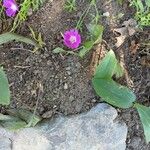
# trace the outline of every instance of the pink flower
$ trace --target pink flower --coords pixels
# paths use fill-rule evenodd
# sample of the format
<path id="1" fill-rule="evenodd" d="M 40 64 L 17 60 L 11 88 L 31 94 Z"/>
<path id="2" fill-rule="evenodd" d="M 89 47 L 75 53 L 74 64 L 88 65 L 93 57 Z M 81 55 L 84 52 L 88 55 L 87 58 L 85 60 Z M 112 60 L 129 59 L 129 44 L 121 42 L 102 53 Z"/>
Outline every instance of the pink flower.
<path id="1" fill-rule="evenodd" d="M 16 0 L 3 0 L 3 5 L 6 9 L 6 15 L 10 17 L 14 17 L 16 14 L 18 10 L 18 7 L 15 1 Z"/>
<path id="2" fill-rule="evenodd" d="M 64 41 L 64 45 L 65 45 L 69 48 L 74 49 L 78 48 L 81 42 L 81 37 L 79 33 L 78 34 L 78 30 L 74 29 L 71 30 L 67 31 L 66 31 L 63 36 L 64 40 L 62 41 Z"/>

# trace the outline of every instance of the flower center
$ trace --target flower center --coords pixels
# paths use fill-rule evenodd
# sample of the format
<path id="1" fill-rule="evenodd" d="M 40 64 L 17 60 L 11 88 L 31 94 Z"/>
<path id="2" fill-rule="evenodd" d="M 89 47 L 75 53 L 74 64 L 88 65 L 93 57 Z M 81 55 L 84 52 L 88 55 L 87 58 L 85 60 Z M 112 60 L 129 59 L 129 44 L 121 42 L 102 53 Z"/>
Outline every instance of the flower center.
<path id="1" fill-rule="evenodd" d="M 13 5 L 12 3 L 11 8 L 13 11 L 17 11 L 18 9 L 16 5 L 14 3 Z"/>
<path id="2" fill-rule="evenodd" d="M 76 37 L 75 36 L 71 36 L 70 39 L 69 39 L 72 44 L 76 42 Z"/>

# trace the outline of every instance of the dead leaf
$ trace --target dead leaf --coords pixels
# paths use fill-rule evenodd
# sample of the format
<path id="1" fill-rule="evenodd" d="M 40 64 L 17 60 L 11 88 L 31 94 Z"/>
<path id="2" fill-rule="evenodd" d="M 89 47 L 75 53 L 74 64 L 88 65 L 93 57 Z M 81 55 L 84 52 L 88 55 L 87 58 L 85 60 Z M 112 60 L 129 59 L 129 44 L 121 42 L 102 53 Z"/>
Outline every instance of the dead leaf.
<path id="1" fill-rule="evenodd" d="M 96 68 L 100 61 L 101 60 L 103 59 L 106 54 L 107 51 L 103 43 L 99 43 L 101 44 L 96 45 L 93 52 L 92 57 L 92 58 L 89 68 L 89 72 L 90 70 L 89 74 L 89 78 L 91 78 L 91 75 L 92 77 L 95 72 Z"/>
<path id="2" fill-rule="evenodd" d="M 113 31 L 120 34 L 120 36 L 116 37 L 117 42 L 116 42 L 115 46 L 116 44 L 116 47 L 120 47 L 124 42 L 127 37 L 134 35 L 135 31 L 136 33 L 136 28 L 137 24 L 135 20 L 133 19 L 129 19 L 128 21 L 124 21 L 121 28 L 115 28 Z"/>
<path id="3" fill-rule="evenodd" d="M 126 36 L 118 36 L 120 37 L 116 37 L 117 41 L 116 45 L 115 43 L 116 47 L 117 47 L 121 46 L 125 40 L 126 38 Z"/>
<path id="4" fill-rule="evenodd" d="M 124 21 L 122 25 L 127 26 L 125 27 L 129 26 L 132 27 L 136 27 L 137 25 L 137 24 L 136 20 L 135 20 L 131 18 L 132 19 L 130 19 L 126 21 Z"/>
<path id="5" fill-rule="evenodd" d="M 146 67 L 150 67 L 150 56 L 143 56 L 141 60 L 141 64 Z"/>
<path id="6" fill-rule="evenodd" d="M 137 50 L 138 50 L 140 45 L 133 40 L 131 43 L 130 49 L 131 53 L 132 54 L 136 54 Z"/>

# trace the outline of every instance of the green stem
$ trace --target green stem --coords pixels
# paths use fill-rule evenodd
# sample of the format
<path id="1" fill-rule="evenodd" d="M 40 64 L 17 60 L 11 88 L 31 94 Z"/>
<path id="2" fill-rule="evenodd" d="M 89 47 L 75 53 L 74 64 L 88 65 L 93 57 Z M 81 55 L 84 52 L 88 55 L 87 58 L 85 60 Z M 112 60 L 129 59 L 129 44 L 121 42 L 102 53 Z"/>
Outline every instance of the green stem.
<path id="1" fill-rule="evenodd" d="M 94 0 L 92 0 L 88 8 L 84 11 L 79 20 L 77 23 L 76 28 L 77 30 L 79 28 L 82 22 L 85 18 L 89 12 L 89 11 L 93 5 L 95 5 L 94 1 L 95 2 L 95 0 L 93 1 Z"/>
<path id="2" fill-rule="evenodd" d="M 88 7 L 83 13 L 80 18 L 78 22 L 77 21 L 76 29 L 78 29 L 82 21 L 85 17 L 89 11 L 90 9 L 90 7 Z"/>
<path id="3" fill-rule="evenodd" d="M 96 4 L 96 0 L 91 0 L 89 7 L 83 12 L 78 22 L 77 21 L 76 29 L 79 29 L 80 25 L 81 27 L 82 22 L 85 18 L 89 12 L 89 10 L 90 10 L 92 6 L 94 6 L 96 13 L 96 17 L 100 15 L 99 14 Z M 96 22 L 97 24 L 97 19 Z"/>

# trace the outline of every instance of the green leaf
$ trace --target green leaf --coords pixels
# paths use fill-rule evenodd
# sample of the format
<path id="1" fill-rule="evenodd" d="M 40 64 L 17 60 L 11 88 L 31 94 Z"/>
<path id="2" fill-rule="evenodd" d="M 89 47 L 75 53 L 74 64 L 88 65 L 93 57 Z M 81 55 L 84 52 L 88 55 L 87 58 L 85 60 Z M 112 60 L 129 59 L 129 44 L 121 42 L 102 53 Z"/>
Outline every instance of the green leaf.
<path id="1" fill-rule="evenodd" d="M 95 75 L 93 76 L 96 78 L 100 78 L 111 79 L 111 78 L 114 74 L 115 72 L 116 74 L 116 69 L 115 71 L 117 64 L 117 60 L 113 51 L 111 49 L 102 60 L 98 66 L 97 66 Z"/>
<path id="2" fill-rule="evenodd" d="M 92 41 L 88 41 L 84 43 L 83 47 L 79 52 L 79 56 L 82 58 L 91 50 L 94 44 L 94 42 Z"/>
<path id="3" fill-rule="evenodd" d="M 53 53 L 57 54 L 58 53 L 62 53 L 67 52 L 65 50 L 59 47 L 58 47 L 54 49 L 53 52 Z"/>
<path id="4" fill-rule="evenodd" d="M 143 4 L 141 0 L 137 0 L 137 4 L 140 10 L 140 12 L 144 12 L 144 8 Z"/>
<path id="5" fill-rule="evenodd" d="M 145 0 L 146 6 L 150 7 L 150 0 Z"/>
<path id="6" fill-rule="evenodd" d="M 136 103 L 135 106 L 136 107 L 140 117 L 141 121 L 143 125 L 145 137 L 146 137 L 146 141 L 147 143 L 150 142 L 150 108 Z"/>
<path id="7" fill-rule="evenodd" d="M 116 83 L 116 82 L 111 79 L 108 80 L 104 79 L 98 79 L 94 77 L 92 81 L 94 88 L 97 94 L 101 97 L 108 103 L 114 106 L 121 108 L 127 108 L 132 107 L 133 103 L 134 102 L 136 98 L 133 92 L 129 89 Z"/>
<path id="8" fill-rule="evenodd" d="M 36 47 L 39 47 L 35 40 L 33 40 L 29 38 L 27 38 L 23 36 L 13 33 L 9 32 L 2 34 L 0 34 L 0 45 L 3 44 L 8 43 L 6 42 L 10 42 L 14 40 L 26 43 L 26 44 L 30 44 Z"/>
<path id="9" fill-rule="evenodd" d="M 38 115 L 33 115 L 33 113 L 27 110 L 23 109 L 11 109 L 7 111 L 9 115 L 11 115 L 19 118 L 23 120 L 29 124 L 31 125 L 29 126 L 34 126 L 39 122 L 41 121 L 41 117 L 37 116 Z"/>
<path id="10" fill-rule="evenodd" d="M 117 62 L 114 72 L 114 73 L 116 77 L 117 78 L 122 77 L 124 73 L 124 69 L 122 67 L 119 62 Z"/>
<path id="11" fill-rule="evenodd" d="M 89 31 L 91 34 L 92 38 L 95 42 L 94 43 L 96 44 L 100 42 L 101 42 L 104 29 L 105 28 L 101 25 L 93 24 L 89 24 L 87 27 Z"/>
<path id="12" fill-rule="evenodd" d="M 63 53 L 70 54 L 78 56 L 78 54 L 72 51 L 67 51 L 59 47 L 55 48 L 53 51 L 53 53 L 58 54 L 59 53 Z"/>
<path id="13" fill-rule="evenodd" d="M 10 130 L 17 130 L 23 128 L 25 128 L 27 126 L 26 122 L 21 120 L 16 120 L 18 121 L 14 120 L 16 121 L 4 121 L 0 122 L 1 125 L 5 128 L 6 128 Z"/>
<path id="14" fill-rule="evenodd" d="M 0 71 L 0 104 L 5 105 L 9 105 L 10 103 L 10 93 L 8 81 L 7 77 L 5 73 L 2 68 L 1 66 Z"/>
<path id="15" fill-rule="evenodd" d="M 0 121 L 9 121 L 17 119 L 13 117 L 14 116 L 4 115 L 0 113 Z"/>
<path id="16" fill-rule="evenodd" d="M 27 126 L 27 123 L 19 118 L 14 116 L 6 115 L 4 115 L 0 113 L 0 125 L 1 125 L 5 128 L 12 130 L 17 130 L 21 128 L 23 128 Z"/>

